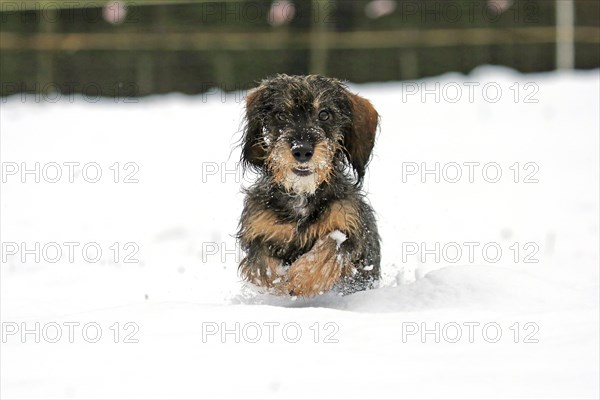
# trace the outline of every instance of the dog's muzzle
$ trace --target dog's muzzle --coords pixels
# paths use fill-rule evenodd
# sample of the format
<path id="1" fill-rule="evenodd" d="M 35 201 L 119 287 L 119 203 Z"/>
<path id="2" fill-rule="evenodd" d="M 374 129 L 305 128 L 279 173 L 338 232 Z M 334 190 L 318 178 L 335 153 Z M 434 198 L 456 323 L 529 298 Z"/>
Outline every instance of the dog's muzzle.
<path id="1" fill-rule="evenodd" d="M 310 142 L 306 141 L 300 142 L 294 142 L 291 147 L 291 150 L 295 160 L 302 163 L 310 161 L 314 153 L 314 147 Z"/>

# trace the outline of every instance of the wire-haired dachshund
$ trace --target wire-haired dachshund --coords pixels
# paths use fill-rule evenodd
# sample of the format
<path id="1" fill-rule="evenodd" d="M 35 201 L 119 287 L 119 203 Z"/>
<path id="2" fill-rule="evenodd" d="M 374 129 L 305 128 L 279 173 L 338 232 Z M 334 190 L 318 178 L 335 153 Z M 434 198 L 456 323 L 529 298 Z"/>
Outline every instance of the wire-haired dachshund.
<path id="1" fill-rule="evenodd" d="M 239 227 L 238 238 L 245 255 L 239 266 L 243 279 L 278 294 L 313 296 L 332 290 L 345 294 L 374 287 L 380 276 L 380 242 L 373 210 L 365 200 L 361 187 L 374 144 L 379 115 L 369 101 L 353 93 L 340 81 L 316 75 L 300 76 L 278 75 L 263 81 L 247 95 L 241 160 L 245 168 L 255 169 L 260 177 L 248 188 Z"/>

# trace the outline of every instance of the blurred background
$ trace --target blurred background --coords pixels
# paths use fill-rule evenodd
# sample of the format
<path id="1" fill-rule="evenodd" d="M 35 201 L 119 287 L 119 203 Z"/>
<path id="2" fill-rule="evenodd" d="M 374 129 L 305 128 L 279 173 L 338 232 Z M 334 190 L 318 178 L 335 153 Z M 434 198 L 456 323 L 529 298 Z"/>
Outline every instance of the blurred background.
<path id="1" fill-rule="evenodd" d="M 230 1 L 199 0 L 71 1 L 0 1 L 0 58 L 1 96 L 19 93 L 82 93 L 109 97 L 146 95 L 175 92 L 197 95 L 218 87 L 226 91 L 235 91 L 254 86 L 256 81 L 276 73 L 301 74 L 318 73 L 358 83 L 406 80 L 438 75 L 448 71 L 468 72 L 482 64 L 504 65 L 525 73 L 561 69 L 591 69 L 600 67 L 600 1 L 594 0 L 252 0 Z"/>

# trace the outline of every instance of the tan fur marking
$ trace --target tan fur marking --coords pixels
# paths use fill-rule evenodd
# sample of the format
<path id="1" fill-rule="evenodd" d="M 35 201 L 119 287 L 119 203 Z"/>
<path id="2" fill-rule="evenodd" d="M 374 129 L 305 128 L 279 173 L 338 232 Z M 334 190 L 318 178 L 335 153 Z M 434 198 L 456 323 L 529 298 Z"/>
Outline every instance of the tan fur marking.
<path id="1" fill-rule="evenodd" d="M 310 226 L 306 235 L 306 239 L 318 238 L 328 234 L 336 230 L 338 230 L 348 235 L 355 235 L 360 228 L 360 221 L 358 212 L 349 201 L 338 201 L 333 203 L 332 204 L 327 213 L 316 223 Z"/>
<path id="2" fill-rule="evenodd" d="M 330 290 L 341 275 L 345 267 L 346 261 L 337 255 L 337 244 L 335 240 L 329 237 L 326 237 L 317 241 L 311 250 L 303 255 L 292 264 L 287 274 L 288 279 L 284 286 L 284 290 L 295 295 L 306 296 L 314 296 Z"/>
<path id="3" fill-rule="evenodd" d="M 333 172 L 332 162 L 336 148 L 328 142 L 320 142 L 315 145 L 313 156 L 311 160 L 315 167 L 316 180 L 317 186 L 324 182 L 328 184 Z"/>
<path id="4" fill-rule="evenodd" d="M 246 223 L 242 234 L 245 239 L 249 241 L 259 237 L 278 242 L 290 242 L 296 234 L 296 230 L 295 225 L 288 223 L 280 223 L 277 219 L 276 215 L 270 210 L 264 210 L 254 214 Z"/>
<path id="5" fill-rule="evenodd" d="M 293 110 L 294 108 L 294 103 L 293 99 L 290 98 L 286 96 L 283 99 L 285 106 L 286 109 L 289 110 Z"/>
<path id="6" fill-rule="evenodd" d="M 321 106 L 320 101 L 321 100 L 319 95 L 317 95 L 313 102 L 313 109 L 317 111 L 319 111 Z"/>
<path id="7" fill-rule="evenodd" d="M 267 240 L 283 243 L 289 243 L 296 239 L 301 247 L 336 230 L 338 230 L 348 235 L 354 235 L 360 230 L 360 221 L 358 212 L 350 202 L 346 201 L 333 202 L 330 207 L 319 220 L 309 226 L 307 230 L 299 235 L 296 224 L 286 223 L 280 223 L 277 219 L 276 215 L 271 210 L 264 210 L 256 213 L 246 222 L 242 235 L 248 241 L 261 237 Z"/>
<path id="8" fill-rule="evenodd" d="M 266 164 L 271 171 L 273 177 L 276 182 L 283 185 L 284 184 L 289 173 L 297 162 L 295 160 L 291 151 L 290 145 L 282 141 L 277 141 L 267 157 Z"/>

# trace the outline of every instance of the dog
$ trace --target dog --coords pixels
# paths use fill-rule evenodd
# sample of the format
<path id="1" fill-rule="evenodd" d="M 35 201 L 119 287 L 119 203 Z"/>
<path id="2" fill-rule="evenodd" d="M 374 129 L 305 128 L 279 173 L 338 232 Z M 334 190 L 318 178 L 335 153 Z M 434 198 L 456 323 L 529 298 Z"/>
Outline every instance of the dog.
<path id="1" fill-rule="evenodd" d="M 246 95 L 245 122 L 241 144 L 241 164 L 257 172 L 257 181 L 247 189 L 237 237 L 245 256 L 240 262 L 239 273 L 243 279 L 276 294 L 311 297 L 333 290 L 342 295 L 373 288 L 380 278 L 380 241 L 373 209 L 366 201 L 361 185 L 370 159 L 379 123 L 378 113 L 369 101 L 351 92 L 341 81 L 316 75 L 292 76 L 281 74 L 263 81 Z"/>

